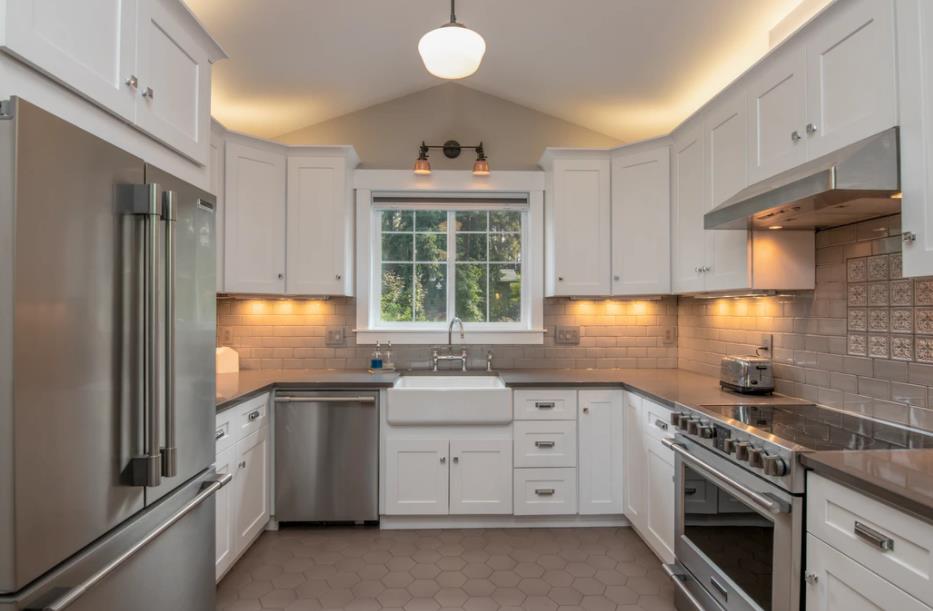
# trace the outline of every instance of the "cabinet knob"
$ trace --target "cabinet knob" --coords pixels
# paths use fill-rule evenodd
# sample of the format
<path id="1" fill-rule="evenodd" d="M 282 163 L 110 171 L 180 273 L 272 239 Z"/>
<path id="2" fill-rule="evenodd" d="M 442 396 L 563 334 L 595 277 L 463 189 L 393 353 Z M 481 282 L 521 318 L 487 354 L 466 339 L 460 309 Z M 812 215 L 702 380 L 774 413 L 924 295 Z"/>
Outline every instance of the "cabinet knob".
<path id="1" fill-rule="evenodd" d="M 446 464 L 447 458 L 445 457 L 441 457 L 440 459 L 440 463 L 442 464 Z"/>
<path id="2" fill-rule="evenodd" d="M 814 573 L 808 571 L 805 575 L 805 580 L 809 585 L 813 585 L 817 584 L 819 580 L 818 576 Z"/>
<path id="3" fill-rule="evenodd" d="M 564 278 L 559 276 L 558 279 L 558 281 L 563 281 L 564 279 Z"/>
<path id="4" fill-rule="evenodd" d="M 276 275 L 278 279 L 282 279 L 284 278 L 284 274 L 283 273 L 280 273 Z"/>
<path id="5" fill-rule="evenodd" d="M 620 277 L 619 275 L 615 275 L 614 278 L 615 281 L 620 281 Z"/>
<path id="6" fill-rule="evenodd" d="M 458 464 L 459 462 L 459 457 L 452 457 L 454 458 L 452 460 L 454 464 Z"/>
<path id="7" fill-rule="evenodd" d="M 588 407 L 584 407 L 582 411 L 583 411 L 583 414 L 589 414 L 590 410 Z"/>
<path id="8" fill-rule="evenodd" d="M 916 234 L 908 231 L 909 232 L 904 232 L 902 235 L 902 239 L 904 243 L 911 243 L 915 241 L 916 239 Z"/>
<path id="9" fill-rule="evenodd" d="M 154 98 L 154 90 L 150 87 L 146 87 L 144 91 L 143 91 L 141 95 L 143 98 L 147 98 L 151 100 L 155 99 Z"/>
<path id="10" fill-rule="evenodd" d="M 797 130 L 794 130 L 791 134 L 791 139 L 794 144 L 798 143 L 802 138 Z"/>
<path id="11" fill-rule="evenodd" d="M 245 469 L 247 464 L 246 461 L 243 461 L 239 463 L 238 467 L 241 469 Z"/>
<path id="12" fill-rule="evenodd" d="M 338 280 L 338 281 L 342 279 L 342 275 L 340 274 L 336 274 L 336 280 Z"/>
<path id="13" fill-rule="evenodd" d="M 812 123 L 808 123 L 806 126 L 806 132 L 809 136 L 813 136 L 817 131 L 816 125 Z"/>
<path id="14" fill-rule="evenodd" d="M 131 75 L 125 82 L 127 86 L 134 90 L 138 88 L 138 77 L 135 75 Z"/>

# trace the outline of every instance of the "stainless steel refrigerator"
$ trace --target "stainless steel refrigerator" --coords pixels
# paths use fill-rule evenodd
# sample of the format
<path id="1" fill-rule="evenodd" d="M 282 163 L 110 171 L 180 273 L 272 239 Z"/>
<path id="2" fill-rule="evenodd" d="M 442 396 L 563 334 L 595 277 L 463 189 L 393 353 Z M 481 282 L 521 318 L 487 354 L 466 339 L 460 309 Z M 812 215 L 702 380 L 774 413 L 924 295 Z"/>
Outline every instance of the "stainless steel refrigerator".
<path id="1" fill-rule="evenodd" d="M 208 611 L 214 608 L 214 491 L 228 481 L 212 471 L 214 448 L 215 237 L 213 197 L 19 98 L 0 103 L 0 610 L 39 609 L 81 611 Z"/>

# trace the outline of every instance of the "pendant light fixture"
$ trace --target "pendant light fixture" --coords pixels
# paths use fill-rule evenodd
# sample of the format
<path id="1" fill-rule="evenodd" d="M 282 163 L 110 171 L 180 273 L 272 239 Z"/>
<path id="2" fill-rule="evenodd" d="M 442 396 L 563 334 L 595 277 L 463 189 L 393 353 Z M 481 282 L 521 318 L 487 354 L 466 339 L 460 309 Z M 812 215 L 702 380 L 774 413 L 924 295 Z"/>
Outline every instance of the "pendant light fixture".
<path id="1" fill-rule="evenodd" d="M 445 79 L 461 79 L 469 76 L 476 72 L 483 58 L 486 48 L 485 41 L 481 35 L 457 22 L 455 11 L 455 0 L 451 0 L 450 22 L 425 34 L 419 42 L 418 49 L 426 69 L 432 75 Z"/>

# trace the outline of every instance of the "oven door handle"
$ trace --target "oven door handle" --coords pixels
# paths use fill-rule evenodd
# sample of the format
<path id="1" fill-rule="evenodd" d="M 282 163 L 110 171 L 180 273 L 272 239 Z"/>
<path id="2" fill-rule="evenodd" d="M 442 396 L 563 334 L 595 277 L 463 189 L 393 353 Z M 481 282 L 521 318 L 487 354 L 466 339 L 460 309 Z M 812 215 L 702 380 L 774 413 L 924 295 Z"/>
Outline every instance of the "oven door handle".
<path id="1" fill-rule="evenodd" d="M 669 448 L 678 455 L 693 468 L 699 471 L 732 494 L 753 505 L 763 511 L 774 514 L 789 512 L 789 506 L 755 491 L 743 485 L 721 471 L 701 461 L 691 454 L 683 444 L 677 443 L 668 438 L 660 440 L 664 446 Z"/>

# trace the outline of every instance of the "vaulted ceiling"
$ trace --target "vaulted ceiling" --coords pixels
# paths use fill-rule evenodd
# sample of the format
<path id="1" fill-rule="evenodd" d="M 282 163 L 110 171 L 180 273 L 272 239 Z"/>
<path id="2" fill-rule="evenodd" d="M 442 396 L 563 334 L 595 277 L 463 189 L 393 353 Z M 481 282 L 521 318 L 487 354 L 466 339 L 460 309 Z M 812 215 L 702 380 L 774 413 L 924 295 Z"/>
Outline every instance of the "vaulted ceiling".
<path id="1" fill-rule="evenodd" d="M 458 20 L 485 36 L 487 53 L 479 71 L 461 84 L 560 118 L 627 142 L 666 133 L 767 52 L 769 31 L 799 4 L 800 0 L 461 0 L 457 6 Z M 186 0 L 231 57 L 213 67 L 213 115 L 229 128 L 263 137 L 272 137 L 442 83 L 425 71 L 416 49 L 420 35 L 446 22 L 450 5 L 444 0 Z"/>

